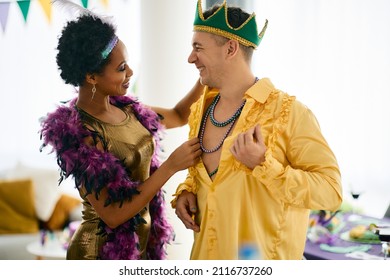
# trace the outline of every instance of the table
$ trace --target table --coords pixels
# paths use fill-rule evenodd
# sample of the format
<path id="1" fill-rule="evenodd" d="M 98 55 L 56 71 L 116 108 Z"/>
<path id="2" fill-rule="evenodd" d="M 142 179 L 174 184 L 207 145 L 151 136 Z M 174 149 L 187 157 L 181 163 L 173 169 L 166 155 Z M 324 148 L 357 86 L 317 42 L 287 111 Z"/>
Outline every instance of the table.
<path id="1" fill-rule="evenodd" d="M 360 215 L 361 219 L 354 221 L 348 221 L 349 214 L 344 214 L 342 217 L 342 221 L 344 225 L 337 235 L 331 246 L 344 247 L 363 245 L 360 243 L 345 240 L 340 237 L 341 234 L 349 230 L 355 226 L 359 224 L 368 224 L 372 222 L 376 224 L 390 224 L 390 218 L 379 219 L 362 215 Z M 336 253 L 325 251 L 320 248 L 320 244 L 313 243 L 307 238 L 305 248 L 304 255 L 307 260 L 356 260 L 357 258 L 353 257 L 349 257 L 348 254 L 340 253 Z M 384 258 L 382 251 L 382 244 L 368 244 L 372 246 L 366 253 L 375 257 Z"/>
<path id="2" fill-rule="evenodd" d="M 64 260 L 66 257 L 66 252 L 67 252 L 63 244 L 58 238 L 54 237 L 49 240 L 45 240 L 47 241 L 42 245 L 42 243 L 40 240 L 29 243 L 26 248 L 29 253 L 33 254 L 36 258 L 37 260 L 50 259 L 60 259 Z"/>

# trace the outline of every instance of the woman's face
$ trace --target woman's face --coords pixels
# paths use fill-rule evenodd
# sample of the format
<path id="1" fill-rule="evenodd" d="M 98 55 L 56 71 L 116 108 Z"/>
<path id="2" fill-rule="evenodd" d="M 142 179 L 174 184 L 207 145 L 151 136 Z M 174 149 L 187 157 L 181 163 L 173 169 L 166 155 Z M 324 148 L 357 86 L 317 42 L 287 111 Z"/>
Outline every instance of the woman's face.
<path id="1" fill-rule="evenodd" d="M 98 91 L 105 95 L 120 96 L 125 95 L 130 84 L 130 78 L 133 74 L 132 70 L 127 63 L 127 50 L 125 46 L 120 39 L 117 44 L 112 51 L 110 55 L 110 62 L 105 67 L 102 73 L 96 76 L 97 82 L 96 87 Z"/>

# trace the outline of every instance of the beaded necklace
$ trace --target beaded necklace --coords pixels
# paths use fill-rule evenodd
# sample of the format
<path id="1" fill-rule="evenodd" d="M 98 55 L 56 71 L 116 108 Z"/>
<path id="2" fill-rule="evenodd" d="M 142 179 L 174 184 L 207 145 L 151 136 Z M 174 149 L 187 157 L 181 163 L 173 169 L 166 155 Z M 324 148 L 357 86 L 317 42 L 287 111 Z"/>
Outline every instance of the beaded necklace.
<path id="1" fill-rule="evenodd" d="M 213 102 L 210 106 L 210 120 L 213 125 L 217 127 L 224 127 L 230 123 L 234 122 L 238 117 L 241 113 L 242 109 L 245 104 L 245 99 L 239 108 L 236 111 L 228 120 L 220 122 L 216 120 L 214 116 L 214 112 L 216 105 L 218 102 L 220 98 L 220 97 L 219 93 L 215 98 L 215 102 Z"/>
<path id="2" fill-rule="evenodd" d="M 245 104 L 245 99 L 243 102 L 233 115 L 233 116 L 228 119 L 228 120 L 223 122 L 218 125 L 215 125 L 212 120 L 211 113 L 215 108 L 215 107 L 219 100 L 219 93 L 214 99 L 208 108 L 203 118 L 199 137 L 201 150 L 206 153 L 211 153 L 215 152 L 221 148 L 225 140 L 231 131 L 242 110 L 242 109 Z M 214 125 L 218 127 L 222 127 L 227 126 L 229 123 L 230 125 L 221 140 L 217 146 L 211 149 L 206 149 L 203 144 L 203 139 L 205 131 L 207 120 L 209 116 L 212 123 Z M 215 120 L 214 118 L 215 122 L 218 122 Z"/>
<path id="3" fill-rule="evenodd" d="M 218 93 L 208 108 L 202 120 L 202 122 L 199 139 L 200 143 L 201 150 L 206 153 L 211 153 L 215 152 L 221 148 L 225 140 L 228 136 L 232 129 L 236 121 L 240 115 L 243 108 L 245 104 L 245 99 L 243 102 L 233 115 L 227 120 L 222 122 L 218 122 L 214 117 L 214 109 L 220 98 L 220 96 Z M 206 149 L 203 144 L 203 141 L 207 120 L 210 115 L 210 120 L 213 125 L 217 127 L 224 127 L 230 124 L 230 125 L 221 140 L 217 146 L 211 149 Z M 208 174 L 210 178 L 217 173 L 218 167 Z"/>
<path id="4" fill-rule="evenodd" d="M 222 146 L 225 140 L 228 136 L 232 129 L 236 121 L 240 115 L 245 104 L 246 100 L 244 100 L 240 106 L 236 111 L 230 118 L 225 121 L 220 122 L 215 119 L 214 114 L 215 108 L 220 98 L 219 92 L 214 98 L 212 102 L 207 109 L 205 114 L 202 120 L 199 138 L 201 150 L 205 153 L 212 153 L 218 151 Z M 206 149 L 203 144 L 203 139 L 205 131 L 207 120 L 210 115 L 210 120 L 213 125 L 217 127 L 224 127 L 230 124 L 230 125 L 221 140 L 217 146 L 211 149 Z M 218 172 L 218 167 L 208 174 L 210 178 Z M 254 84 L 259 80 L 256 76 Z"/>

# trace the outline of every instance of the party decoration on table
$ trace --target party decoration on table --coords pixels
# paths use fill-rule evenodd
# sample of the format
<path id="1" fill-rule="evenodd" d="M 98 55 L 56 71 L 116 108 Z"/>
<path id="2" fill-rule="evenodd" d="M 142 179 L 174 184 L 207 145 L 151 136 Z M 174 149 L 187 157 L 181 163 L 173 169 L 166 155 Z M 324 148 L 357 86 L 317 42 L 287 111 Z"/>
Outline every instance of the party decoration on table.
<path id="1" fill-rule="evenodd" d="M 68 226 L 63 230 L 63 234 L 62 238 L 63 242 L 62 241 L 63 247 L 66 251 L 67 250 L 70 242 L 74 234 L 81 223 L 81 221 L 72 221 L 74 222 L 70 222 Z"/>
<path id="2" fill-rule="evenodd" d="M 372 223 L 369 225 L 369 229 L 375 233 L 378 234 L 380 234 L 378 233 L 382 230 L 383 231 L 388 231 L 390 228 L 390 224 L 380 224 Z"/>
<path id="3" fill-rule="evenodd" d="M 334 213 L 327 211 L 323 210 L 318 211 L 313 211 L 313 212 L 309 220 L 309 227 L 307 237 L 311 242 L 319 244 L 333 244 L 336 238 L 336 233 L 340 230 L 338 229 L 343 227 L 343 223 L 338 215 L 339 215 L 339 211 L 333 212 Z"/>
<path id="4" fill-rule="evenodd" d="M 320 249 L 326 251 L 334 253 L 338 253 L 345 254 L 353 252 L 360 251 L 365 252 L 371 249 L 371 245 L 366 244 L 362 245 L 350 246 L 344 247 L 335 246 L 331 246 L 327 244 L 320 244 Z"/>
<path id="5" fill-rule="evenodd" d="M 334 233 L 338 230 L 339 227 L 343 225 L 342 219 L 341 219 L 340 215 L 341 215 L 340 211 L 333 212 L 322 210 L 318 210 L 320 211 L 313 211 L 311 216 L 309 220 L 309 227 L 312 227 L 318 225 L 325 227 L 329 232 Z"/>
<path id="6" fill-rule="evenodd" d="M 348 253 L 344 256 L 355 259 L 368 260 L 383 260 L 383 257 L 382 257 L 375 255 L 371 254 L 361 251 L 353 251 L 355 252 Z"/>
<path id="7" fill-rule="evenodd" d="M 320 225 L 316 225 L 311 227 L 310 227 L 308 232 L 307 234 L 307 238 L 312 242 L 318 244 L 333 244 L 336 239 L 336 235 L 331 233 L 328 229 Z"/>
<path id="8" fill-rule="evenodd" d="M 370 224 L 370 230 L 376 234 L 374 235 L 377 235 L 382 244 L 382 252 L 384 255 L 384 259 L 386 260 L 390 254 L 390 224 L 381 224 L 383 225 Z"/>
<path id="9" fill-rule="evenodd" d="M 381 242 L 379 239 L 378 235 L 373 232 L 370 228 L 370 226 L 364 225 L 358 225 L 347 231 L 345 232 L 340 235 L 340 238 L 344 240 L 354 242 L 361 243 L 376 244 L 380 244 Z"/>

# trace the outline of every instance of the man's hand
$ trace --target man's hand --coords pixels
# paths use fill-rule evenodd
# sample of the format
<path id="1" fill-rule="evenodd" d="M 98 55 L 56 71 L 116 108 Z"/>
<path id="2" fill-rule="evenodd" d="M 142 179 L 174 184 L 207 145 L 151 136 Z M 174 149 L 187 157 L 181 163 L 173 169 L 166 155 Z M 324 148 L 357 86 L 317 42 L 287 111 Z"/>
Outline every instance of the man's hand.
<path id="1" fill-rule="evenodd" d="M 265 153 L 267 149 L 264 143 L 263 137 L 262 137 L 260 125 L 257 124 L 256 126 L 243 133 L 240 133 L 235 140 L 230 150 L 234 157 L 248 167 L 248 168 L 253 169 L 265 161 Z"/>
<path id="2" fill-rule="evenodd" d="M 197 211 L 197 207 L 196 198 L 195 194 L 192 193 L 187 191 L 183 191 L 179 196 L 177 199 L 176 204 L 176 208 L 175 212 L 176 214 L 183 223 L 187 229 L 191 229 L 196 232 L 200 232 L 200 227 L 196 224 L 194 220 L 194 216 Z"/>

